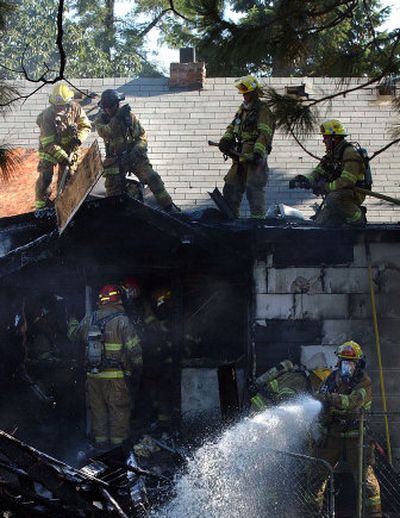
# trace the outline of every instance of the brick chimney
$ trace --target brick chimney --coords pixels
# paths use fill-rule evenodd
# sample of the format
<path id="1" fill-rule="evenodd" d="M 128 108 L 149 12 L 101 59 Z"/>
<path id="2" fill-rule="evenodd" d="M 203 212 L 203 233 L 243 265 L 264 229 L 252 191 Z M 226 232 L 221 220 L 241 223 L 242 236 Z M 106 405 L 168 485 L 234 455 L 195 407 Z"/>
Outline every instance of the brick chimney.
<path id="1" fill-rule="evenodd" d="M 180 63 L 170 63 L 170 72 L 169 87 L 172 89 L 202 89 L 206 78 L 206 68 L 204 62 L 196 62 L 195 48 L 182 48 L 180 51 Z"/>

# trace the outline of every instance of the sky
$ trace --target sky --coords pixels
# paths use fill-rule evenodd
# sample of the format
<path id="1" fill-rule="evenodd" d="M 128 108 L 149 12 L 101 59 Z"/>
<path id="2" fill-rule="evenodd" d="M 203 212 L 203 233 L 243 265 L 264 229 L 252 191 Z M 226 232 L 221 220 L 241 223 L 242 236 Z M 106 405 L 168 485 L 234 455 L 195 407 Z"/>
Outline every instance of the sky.
<path id="1" fill-rule="evenodd" d="M 391 30 L 397 27 L 400 27 L 400 5 L 398 1 L 390 0 L 388 1 L 382 1 L 382 5 L 385 6 L 390 6 L 392 11 L 391 14 L 390 18 L 386 24 L 383 26 L 389 30 Z"/>
<path id="2" fill-rule="evenodd" d="M 155 28 L 149 34 L 147 47 L 152 53 L 153 59 L 160 64 L 164 72 L 169 73 L 169 64 L 173 62 L 179 62 L 179 49 L 171 49 L 165 46 L 159 46 L 158 41 L 159 31 Z M 400 4 L 399 0 L 381 0 L 382 6 L 390 6 L 392 10 L 391 15 L 387 22 L 383 27 L 384 29 L 391 30 L 397 27 L 400 27 Z M 124 16 L 131 8 L 134 4 L 134 0 L 116 0 L 115 4 L 116 16 Z"/>

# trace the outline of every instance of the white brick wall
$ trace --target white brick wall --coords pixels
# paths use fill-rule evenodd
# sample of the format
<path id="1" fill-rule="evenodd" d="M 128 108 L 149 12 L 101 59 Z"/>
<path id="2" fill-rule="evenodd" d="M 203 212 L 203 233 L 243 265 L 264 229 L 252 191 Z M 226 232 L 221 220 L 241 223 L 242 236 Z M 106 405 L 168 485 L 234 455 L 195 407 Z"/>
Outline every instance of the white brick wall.
<path id="1" fill-rule="evenodd" d="M 229 162 L 224 162 L 218 150 L 207 145 L 207 139 L 218 140 L 242 100 L 233 87 L 234 78 L 208 78 L 202 91 L 169 91 L 167 78 L 155 79 L 104 78 L 100 79 L 81 79 L 72 82 L 77 86 L 101 93 L 102 89 L 115 87 L 123 91 L 148 132 L 149 142 L 149 157 L 163 178 L 177 204 L 187 207 L 208 200 L 207 191 L 217 186 L 222 189 L 223 178 L 229 168 Z M 341 119 L 349 131 L 351 140 L 359 141 L 371 154 L 390 140 L 388 132 L 396 115 L 390 104 L 378 104 L 375 89 L 368 87 L 356 92 L 333 99 L 330 105 L 320 108 L 321 119 L 332 117 Z M 318 200 L 311 193 L 287 189 L 288 180 L 296 174 L 307 172 L 315 163 L 293 140 L 277 132 L 274 139 L 272 153 L 269 161 L 271 170 L 266 202 L 269 206 L 282 202 L 300 208 L 308 215 L 313 214 L 312 205 Z M 47 104 L 48 95 L 51 87 L 46 87 L 7 114 L 0 128 L 0 139 L 17 146 L 37 148 L 38 130 L 35 123 L 37 115 Z M 398 148 L 394 146 L 373 161 L 374 189 L 393 196 L 398 196 L 400 177 L 400 154 Z M 264 82 L 283 91 L 284 85 L 306 83 L 306 90 L 314 97 L 333 93 L 340 81 L 329 78 L 267 78 Z M 400 218 L 400 208 L 369 198 L 367 202 L 369 222 L 398 222 Z M 324 150 L 320 137 L 316 135 L 304 143 L 312 153 L 321 156 Z M 33 86 L 23 81 L 13 82 L 24 93 L 33 90 Z M 361 80 L 351 79 L 350 86 L 358 85 Z M 246 202 L 241 213 L 247 214 Z M 89 144 L 95 137 L 94 132 L 89 139 Z"/>

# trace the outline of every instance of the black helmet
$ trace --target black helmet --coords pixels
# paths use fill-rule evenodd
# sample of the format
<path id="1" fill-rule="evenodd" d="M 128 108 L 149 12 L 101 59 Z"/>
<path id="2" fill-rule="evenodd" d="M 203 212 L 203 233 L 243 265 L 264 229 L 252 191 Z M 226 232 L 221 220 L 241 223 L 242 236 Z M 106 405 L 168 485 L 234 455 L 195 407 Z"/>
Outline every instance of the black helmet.
<path id="1" fill-rule="evenodd" d="M 119 94 L 116 90 L 112 89 L 108 89 L 104 91 L 103 92 L 101 96 L 100 102 L 98 103 L 101 108 L 109 108 L 119 103 L 120 99 L 120 95 Z"/>

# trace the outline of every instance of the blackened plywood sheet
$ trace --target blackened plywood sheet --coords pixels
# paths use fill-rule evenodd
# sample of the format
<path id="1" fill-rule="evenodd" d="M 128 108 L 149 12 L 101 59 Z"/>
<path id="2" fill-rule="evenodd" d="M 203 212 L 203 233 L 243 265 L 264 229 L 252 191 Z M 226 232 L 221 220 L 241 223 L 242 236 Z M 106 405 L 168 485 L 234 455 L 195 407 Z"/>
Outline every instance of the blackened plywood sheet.
<path id="1" fill-rule="evenodd" d="M 103 167 L 99 147 L 96 139 L 78 166 L 77 170 L 60 195 L 56 197 L 55 204 L 59 234 L 63 232 L 90 192 L 99 179 L 103 171 Z"/>

